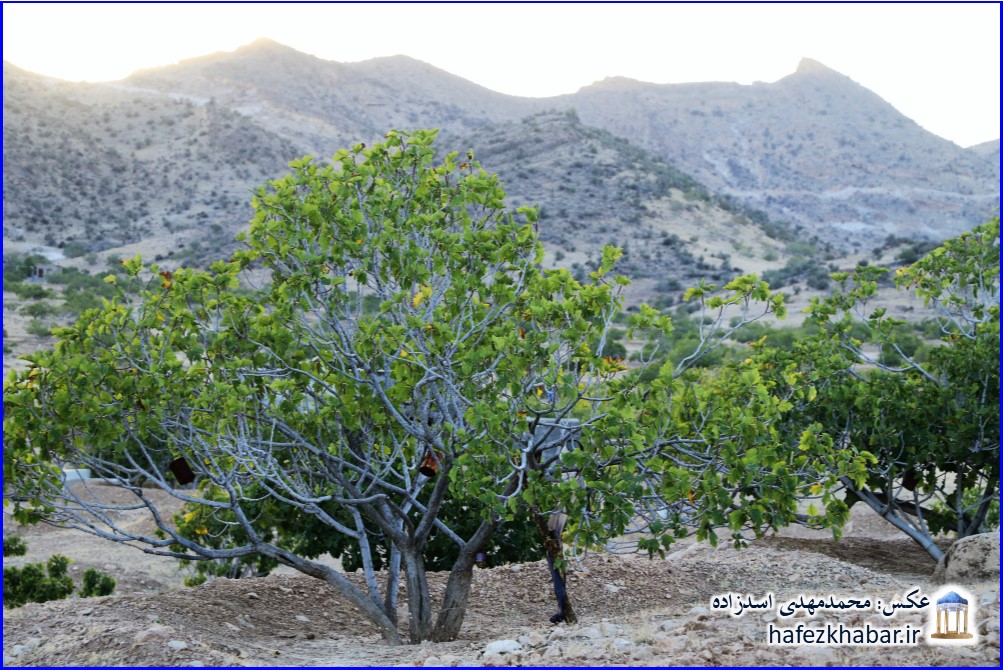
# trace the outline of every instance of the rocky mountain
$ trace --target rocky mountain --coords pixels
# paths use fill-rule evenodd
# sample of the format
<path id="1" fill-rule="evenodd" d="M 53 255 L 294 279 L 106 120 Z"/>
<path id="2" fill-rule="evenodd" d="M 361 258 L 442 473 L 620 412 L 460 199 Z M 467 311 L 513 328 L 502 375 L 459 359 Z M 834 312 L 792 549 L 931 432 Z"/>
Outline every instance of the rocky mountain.
<path id="1" fill-rule="evenodd" d="M 655 85 L 619 78 L 606 80 L 554 101 L 575 107 L 582 121 L 625 137 L 673 163 L 715 189 L 765 210 L 773 217 L 799 222 L 826 238 L 846 244 L 886 236 L 942 238 L 961 232 L 987 217 L 999 203 L 999 168 L 924 130 L 871 91 L 815 61 L 803 59 L 796 72 L 774 83 L 757 83 L 750 86 L 726 83 Z"/>
<path id="2" fill-rule="evenodd" d="M 640 235 L 680 234 L 667 226 L 644 227 L 662 216 L 684 229 L 681 212 L 705 202 L 757 208 L 840 250 L 868 249 L 884 238 L 944 238 L 984 220 L 999 203 L 999 165 L 990 148 L 963 149 L 924 130 L 867 89 L 814 61 L 804 60 L 795 73 L 775 83 L 654 85 L 621 78 L 608 79 L 569 95 L 546 99 L 521 98 L 499 94 L 411 58 L 397 56 L 350 64 L 325 61 L 265 39 L 235 50 L 137 73 L 120 82 L 70 85 L 4 66 L 4 238 L 61 246 L 81 241 L 88 250 L 190 228 L 219 245 L 248 220 L 248 190 L 283 171 L 290 158 L 310 152 L 323 159 L 348 144 L 379 139 L 389 128 L 439 127 L 442 147 L 474 147 L 487 167 L 505 174 L 513 201 L 544 204 L 548 242 L 565 254 L 582 253 L 583 239 L 634 240 L 650 255 L 653 251 Z M 706 185 L 706 200 L 667 198 L 670 172 Z M 642 275 L 654 272 L 638 254 L 636 270 Z M 558 113 L 526 120 L 547 109 Z"/>
<path id="3" fill-rule="evenodd" d="M 249 190 L 254 185 L 277 175 L 300 150 L 282 137 L 224 106 L 94 84 L 72 84 L 36 76 L 4 63 L 3 137 L 4 239 L 23 240 L 64 248 L 69 244 L 79 253 L 98 251 L 159 234 L 198 228 L 202 237 L 228 238 L 251 217 Z"/>
<path id="4" fill-rule="evenodd" d="M 201 102 L 215 100 L 220 106 L 232 109 L 325 158 L 345 146 L 382 137 L 390 128 L 440 128 L 445 132 L 466 132 L 496 121 L 517 118 L 542 108 L 538 103 L 497 93 L 406 56 L 395 56 L 354 63 L 340 63 L 319 59 L 264 38 L 234 51 L 187 60 L 176 65 L 137 72 L 116 85 L 127 89 L 176 94 Z"/>
<path id="5" fill-rule="evenodd" d="M 568 95 L 544 99 L 519 98 L 496 93 L 403 55 L 358 63 L 336 63 L 315 58 L 267 40 L 260 40 L 234 52 L 217 54 L 133 75 L 118 85 L 208 100 L 250 116 L 261 125 L 325 157 L 347 143 L 378 138 L 389 128 L 440 127 L 445 137 L 472 132 L 499 121 L 514 120 L 545 109 L 575 110 L 582 122 L 624 138 L 690 174 L 714 190 L 766 211 L 772 218 L 792 221 L 841 246 L 866 245 L 890 235 L 938 239 L 953 235 L 985 219 L 999 204 L 999 166 L 928 132 L 863 86 L 815 61 L 804 58 L 794 73 L 772 84 L 705 83 L 659 85 L 612 77 Z"/>
<path id="6" fill-rule="evenodd" d="M 477 160 L 498 174 L 513 205 L 533 204 L 541 207 L 540 235 L 547 253 L 546 263 L 565 266 L 582 276 L 597 265 L 604 245 L 620 246 L 625 252 L 619 268 L 636 282 L 631 291 L 664 294 L 703 279 L 715 282 L 752 269 L 749 259 L 783 255 L 785 229 L 770 225 L 766 215 L 714 194 L 696 180 L 648 152 L 608 132 L 583 124 L 573 112 L 550 111 L 487 127 L 451 141 L 454 147 L 472 149 Z"/>
<path id="7" fill-rule="evenodd" d="M 992 164 L 998 169 L 1000 164 L 1000 140 L 998 139 L 968 147 L 970 151 L 982 157 Z"/>

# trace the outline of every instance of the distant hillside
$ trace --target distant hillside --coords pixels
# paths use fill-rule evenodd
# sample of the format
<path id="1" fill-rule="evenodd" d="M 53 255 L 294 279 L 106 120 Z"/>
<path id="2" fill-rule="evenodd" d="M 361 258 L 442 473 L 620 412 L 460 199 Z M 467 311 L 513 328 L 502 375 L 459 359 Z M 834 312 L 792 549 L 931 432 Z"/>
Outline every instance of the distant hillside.
<path id="1" fill-rule="evenodd" d="M 994 165 L 998 168 L 1000 163 L 1000 140 L 997 139 L 969 147 L 970 151 L 984 158 Z"/>
<path id="2" fill-rule="evenodd" d="M 719 281 L 747 269 L 749 259 L 778 254 L 784 243 L 771 239 L 767 233 L 787 232 L 769 228 L 765 215 L 714 195 L 694 179 L 651 154 L 603 130 L 585 126 L 572 112 L 545 112 L 516 121 L 485 127 L 476 133 L 451 141 L 450 146 L 472 148 L 479 162 L 498 173 L 514 205 L 533 204 L 541 207 L 540 234 L 551 263 L 570 267 L 581 275 L 595 268 L 603 246 L 610 243 L 626 250 L 619 268 L 643 287 L 662 293 L 693 284 L 698 280 Z"/>
<path id="3" fill-rule="evenodd" d="M 347 143 L 378 138 L 389 128 L 440 127 L 444 137 L 467 134 L 494 122 L 512 120 L 547 109 L 576 110 L 583 123 L 609 131 L 677 166 L 718 192 L 727 193 L 777 219 L 787 219 L 846 248 L 865 247 L 888 236 L 943 239 L 983 221 L 999 204 L 999 166 L 924 130 L 871 91 L 815 61 L 804 59 L 793 74 L 776 82 L 748 86 L 724 83 L 654 85 L 623 78 L 610 78 L 569 95 L 546 99 L 519 98 L 496 93 L 404 55 L 345 65 L 315 58 L 267 40 L 260 40 L 234 52 L 213 55 L 133 75 L 118 85 L 207 100 L 247 114 L 265 127 L 324 157 Z"/>
<path id="4" fill-rule="evenodd" d="M 198 104 L 165 96 L 117 90 L 104 85 L 59 82 L 30 74 L 5 63 L 3 115 L 4 167 L 4 239 L 25 239 L 58 248 L 75 241 L 77 250 L 96 251 L 158 234 L 199 227 L 203 236 L 231 240 L 236 229 L 246 224 L 251 214 L 249 188 L 278 174 L 301 149 L 243 116 L 217 104 Z"/>
<path id="5" fill-rule="evenodd" d="M 999 206 L 998 145 L 963 149 L 920 128 L 872 92 L 815 61 L 803 60 L 795 73 L 774 83 L 653 85 L 622 78 L 607 79 L 571 95 L 539 100 L 502 95 L 403 55 L 345 64 L 320 60 L 266 39 L 241 48 L 137 73 L 123 81 L 106 84 L 68 84 L 26 73 L 4 63 L 5 239 L 100 248 L 190 228 L 216 249 L 250 216 L 248 190 L 285 171 L 288 159 L 308 152 L 325 159 L 343 146 L 381 138 L 389 128 L 441 127 L 440 146 L 469 145 L 484 149 L 483 158 L 501 157 L 514 200 L 543 202 L 549 216 L 565 211 L 574 221 L 604 221 L 588 229 L 591 237 L 630 239 L 631 227 L 648 223 L 652 213 L 667 205 L 661 194 L 613 175 L 594 139 L 595 154 L 582 153 L 580 140 L 567 136 L 561 164 L 523 165 L 519 162 L 536 156 L 537 128 L 518 120 L 545 110 L 575 111 L 582 127 L 594 127 L 621 138 L 664 169 L 692 175 L 721 204 L 739 203 L 766 212 L 774 222 L 785 221 L 841 251 L 864 251 L 889 238 L 943 238 L 982 222 Z M 548 181 L 550 193 L 529 176 L 531 168 L 563 177 Z M 577 240 L 581 238 L 566 227 L 546 234 Z M 570 197 L 569 187 L 584 193 L 597 189 L 590 197 Z M 501 131 L 504 142 L 489 139 Z"/>
<path id="6" fill-rule="evenodd" d="M 609 79 L 555 100 L 561 104 L 573 105 L 584 123 L 608 129 L 671 161 L 711 187 L 766 210 L 773 217 L 796 221 L 830 239 L 846 244 L 863 243 L 888 235 L 944 239 L 984 220 L 999 203 L 999 169 L 952 143 L 927 132 L 868 89 L 815 61 L 804 59 L 795 73 L 774 83 L 747 86 L 723 83 L 654 85 L 621 78 Z"/>
<path id="7" fill-rule="evenodd" d="M 261 39 L 230 53 L 221 53 L 185 61 L 177 65 L 137 72 L 119 84 L 124 87 L 179 94 L 203 101 L 214 99 L 217 103 L 251 117 L 260 124 L 327 158 L 344 146 L 380 138 L 391 128 L 440 128 L 447 132 L 466 132 L 497 120 L 514 119 L 542 108 L 539 103 L 500 94 L 406 56 L 396 56 L 355 63 L 340 63 L 318 59 L 267 39 Z"/>

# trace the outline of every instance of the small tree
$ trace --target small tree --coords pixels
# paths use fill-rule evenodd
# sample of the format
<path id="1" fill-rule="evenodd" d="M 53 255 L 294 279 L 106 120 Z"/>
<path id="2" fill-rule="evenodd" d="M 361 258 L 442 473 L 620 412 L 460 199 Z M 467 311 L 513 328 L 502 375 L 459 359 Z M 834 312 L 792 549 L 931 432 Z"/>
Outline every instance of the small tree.
<path id="1" fill-rule="evenodd" d="M 937 533 L 952 532 L 959 538 L 984 531 L 988 518 L 998 518 L 1000 445 L 999 420 L 999 217 L 945 243 L 911 265 L 895 272 L 899 290 L 911 290 L 939 312 L 941 342 L 919 359 L 912 355 L 915 344 L 903 321 L 892 318 L 887 307 L 873 306 L 883 268 L 859 267 L 855 273 L 832 274 L 840 289 L 830 298 L 813 300 L 810 319 L 822 330 L 817 336 L 800 339 L 790 351 L 773 349 L 761 352 L 760 365 L 775 370 L 796 368 L 815 378 L 818 398 L 798 412 L 789 413 L 787 429 L 794 432 L 809 424 L 821 424 L 838 446 L 863 448 L 875 455 L 864 484 L 844 478 L 847 504 L 863 502 L 922 546 L 936 560 L 944 554 L 935 541 Z M 773 373 L 778 385 L 784 380 Z"/>
<path id="2" fill-rule="evenodd" d="M 336 588 L 392 642 L 398 642 L 397 601 L 400 581 L 407 583 L 410 641 L 455 639 L 464 618 L 476 553 L 523 507 L 569 514 L 568 532 L 582 548 L 634 531 L 644 531 L 643 548 L 657 553 L 691 531 L 716 540 L 715 528 L 728 527 L 740 543 L 745 528 L 758 532 L 796 520 L 796 494 L 863 474 L 854 453 L 833 453 L 811 427 L 790 444 L 779 440 L 773 427 L 803 388 L 773 394 L 754 369 L 731 369 L 709 379 L 691 365 L 735 329 L 720 329 L 726 310 L 743 310 L 737 325 L 783 307 L 754 276 L 737 278 L 720 292 L 703 285 L 687 293 L 713 316 L 701 321 L 697 352 L 642 383 L 603 350 L 627 280 L 612 273 L 620 251 L 608 247 L 588 283 L 579 283 L 565 270 L 543 271 L 533 208 L 506 213 L 498 179 L 455 153 L 434 164 L 433 132 L 389 133 L 385 144 L 339 152 L 329 168 L 305 159 L 291 162 L 292 174 L 257 191 L 246 249 L 206 271 L 159 272 L 136 304 L 118 300 L 82 314 L 74 327 L 59 329 L 55 351 L 29 355 L 29 367 L 5 386 L 5 483 L 29 503 L 16 503 L 16 517 L 73 527 L 114 541 L 146 544 L 146 552 L 197 561 L 251 559 L 291 566 Z M 131 493 L 159 527 L 154 537 L 117 524 L 101 491 L 62 486 L 58 465 L 79 462 Z M 433 532 L 450 539 L 456 548 L 437 618 L 426 578 Z M 347 553 L 362 566 L 364 585 L 310 558 L 331 547 Z M 630 329 L 658 341 L 672 330 L 668 318 L 643 305 Z M 150 482 L 186 504 L 176 523 L 163 515 L 140 481 Z M 238 290 L 238 272 L 260 262 L 272 276 L 261 292 Z M 822 518 L 838 526 L 846 509 L 835 500 Z M 124 262 L 126 274 L 137 282 L 145 270 L 139 258 Z M 196 488 L 180 486 L 175 474 L 191 469 Z"/>

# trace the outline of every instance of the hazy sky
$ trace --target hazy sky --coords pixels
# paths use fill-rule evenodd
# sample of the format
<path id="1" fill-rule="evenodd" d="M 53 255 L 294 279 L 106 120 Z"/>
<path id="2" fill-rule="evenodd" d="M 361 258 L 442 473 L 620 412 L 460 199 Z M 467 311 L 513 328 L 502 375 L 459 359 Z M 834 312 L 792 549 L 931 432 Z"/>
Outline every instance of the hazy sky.
<path id="1" fill-rule="evenodd" d="M 27 70 L 64 79 L 94 81 L 121 79 L 138 68 L 170 64 L 188 57 L 229 50 L 265 36 L 321 58 L 346 62 L 397 54 L 409 55 L 500 92 L 527 96 L 547 96 L 571 92 L 607 76 L 619 75 L 657 83 L 700 81 L 774 81 L 794 71 L 801 56 L 814 58 L 869 88 L 930 131 L 964 146 L 1000 137 L 1000 4 L 764 5 L 554 5 L 329 5 L 276 3 L 268 5 L 57 5 L 3 5 L 3 58 Z"/>

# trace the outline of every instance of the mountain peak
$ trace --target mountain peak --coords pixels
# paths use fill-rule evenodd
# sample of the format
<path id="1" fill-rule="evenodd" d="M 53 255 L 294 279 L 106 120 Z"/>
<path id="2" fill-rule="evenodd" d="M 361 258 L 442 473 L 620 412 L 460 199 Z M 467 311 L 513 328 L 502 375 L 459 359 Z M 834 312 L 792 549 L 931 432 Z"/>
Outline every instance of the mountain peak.
<path id="1" fill-rule="evenodd" d="M 810 75 L 825 74 L 840 74 L 818 61 L 804 56 L 800 61 L 796 71 L 797 74 L 806 74 Z"/>
<path id="2" fill-rule="evenodd" d="M 236 49 L 235 54 L 259 54 L 263 53 L 268 54 L 275 54 L 279 53 L 292 54 L 300 54 L 302 53 L 293 48 L 266 37 L 259 37 L 253 41 Z"/>

